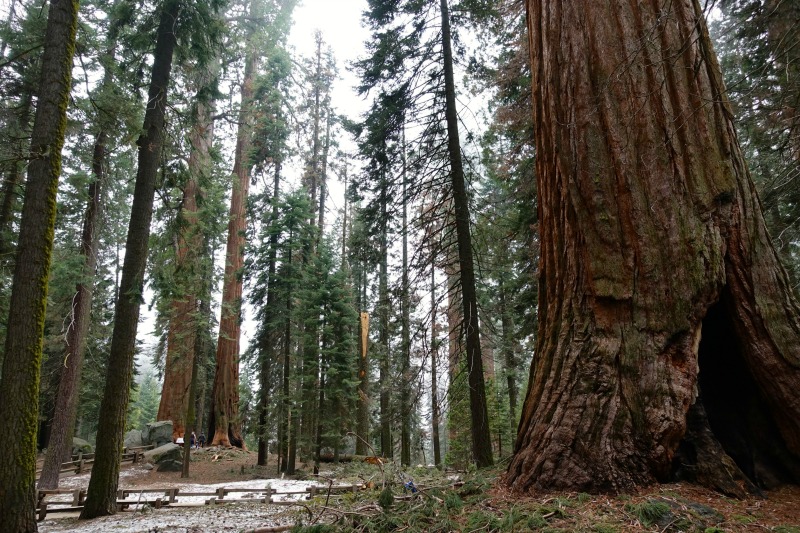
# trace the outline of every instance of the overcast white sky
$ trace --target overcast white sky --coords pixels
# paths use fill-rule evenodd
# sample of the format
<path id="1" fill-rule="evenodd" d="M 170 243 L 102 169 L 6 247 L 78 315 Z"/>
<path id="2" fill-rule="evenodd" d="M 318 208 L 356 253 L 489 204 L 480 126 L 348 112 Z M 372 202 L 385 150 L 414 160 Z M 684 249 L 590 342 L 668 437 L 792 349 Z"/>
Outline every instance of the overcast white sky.
<path id="1" fill-rule="evenodd" d="M 356 83 L 356 79 L 346 68 L 349 63 L 363 55 L 364 44 L 369 36 L 369 31 L 361 26 L 361 14 L 367 7 L 367 0 L 303 0 L 295 10 L 294 24 L 290 37 L 290 44 L 304 55 L 310 55 L 314 53 L 313 33 L 318 29 L 322 32 L 324 41 L 332 47 L 342 78 L 333 87 L 333 101 L 339 112 L 354 118 L 367 107 L 356 95 L 353 87 Z"/>
<path id="2" fill-rule="evenodd" d="M 361 16 L 367 5 L 366 0 L 302 0 L 294 11 L 294 23 L 290 36 L 289 42 L 299 55 L 310 56 L 315 53 L 313 36 L 316 30 L 321 30 L 324 40 L 333 50 L 341 78 L 333 84 L 332 101 L 337 112 L 354 119 L 367 109 L 367 104 L 355 94 L 356 77 L 348 71 L 347 66 L 353 61 L 363 55 L 364 45 L 370 33 L 361 25 Z M 149 311 L 145 305 L 142 309 L 142 321 L 138 330 L 139 339 L 147 345 L 139 359 L 141 366 L 148 366 L 149 352 L 148 347 L 153 347 L 158 340 L 153 336 L 155 311 Z M 255 325 L 252 320 L 252 308 L 245 304 L 240 352 L 244 352 L 249 344 L 250 336 L 254 333 Z M 342 205 L 342 192 L 336 185 L 335 180 L 331 180 L 330 201 L 333 209 Z M 355 149 L 343 142 L 345 150 L 351 151 Z M 330 213 L 330 220 L 335 219 L 335 213 Z"/>

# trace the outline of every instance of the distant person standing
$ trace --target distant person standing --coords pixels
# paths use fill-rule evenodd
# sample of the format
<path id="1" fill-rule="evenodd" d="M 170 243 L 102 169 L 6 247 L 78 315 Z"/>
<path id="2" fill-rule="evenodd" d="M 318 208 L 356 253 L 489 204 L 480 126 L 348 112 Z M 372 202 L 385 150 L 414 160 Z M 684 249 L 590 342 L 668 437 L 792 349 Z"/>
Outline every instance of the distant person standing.
<path id="1" fill-rule="evenodd" d="M 190 446 L 192 449 L 196 447 L 197 439 L 195 432 L 193 431 L 190 438 Z"/>
<path id="2" fill-rule="evenodd" d="M 203 448 L 205 445 L 206 441 L 206 437 L 204 433 L 205 432 L 201 432 L 198 443 L 199 443 L 199 447 Z"/>

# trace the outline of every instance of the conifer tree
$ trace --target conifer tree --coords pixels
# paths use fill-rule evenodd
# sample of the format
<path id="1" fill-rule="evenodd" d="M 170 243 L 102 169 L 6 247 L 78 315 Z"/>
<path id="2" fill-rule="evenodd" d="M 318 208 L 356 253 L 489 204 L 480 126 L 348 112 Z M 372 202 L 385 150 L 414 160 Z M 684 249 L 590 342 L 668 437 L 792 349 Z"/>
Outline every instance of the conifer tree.
<path id="1" fill-rule="evenodd" d="M 797 244 L 800 239 L 800 212 L 798 208 L 800 145 L 800 115 L 797 110 L 800 88 L 798 66 L 800 62 L 800 30 L 796 22 L 800 16 L 800 6 L 795 2 L 725 0 L 719 3 L 722 18 L 710 27 L 716 36 L 715 46 L 718 52 L 741 143 L 758 189 L 773 243 L 796 288 L 800 279 L 800 263 L 797 259 Z"/>
<path id="2" fill-rule="evenodd" d="M 217 354 L 213 393 L 213 410 L 212 414 L 214 435 L 211 439 L 212 445 L 245 447 L 238 415 L 239 393 L 239 349 L 240 335 L 243 255 L 245 243 L 246 216 L 245 212 L 250 181 L 250 153 L 251 147 L 254 82 L 257 65 L 257 57 L 253 41 L 248 40 L 241 92 L 241 96 L 231 198 L 222 303 L 222 313 L 217 348 Z"/>
<path id="3" fill-rule="evenodd" d="M 114 89 L 115 79 L 115 51 L 118 37 L 126 22 L 126 17 L 119 3 L 113 3 L 111 10 L 107 37 L 101 41 L 100 62 L 103 66 L 103 79 L 92 98 L 103 111 L 93 113 L 95 134 L 92 148 L 91 167 L 91 178 L 88 185 L 87 204 L 82 221 L 79 256 L 80 275 L 75 286 L 75 293 L 70 297 L 63 359 L 58 357 L 61 368 L 51 430 L 46 444 L 47 452 L 38 485 L 38 489 L 54 489 L 58 487 L 62 462 L 70 460 L 73 434 L 76 418 L 84 357 L 90 328 L 90 319 L 99 252 L 100 224 L 108 183 L 107 170 L 109 166 L 109 145 L 114 146 L 109 139 L 109 132 L 124 125 L 122 114 L 128 109 L 126 103 Z M 57 282 L 54 276 L 50 284 Z"/>
<path id="4" fill-rule="evenodd" d="M 214 38 L 213 14 L 220 5 L 215 2 L 208 4 L 187 4 L 181 0 L 165 0 L 159 11 L 159 22 L 153 60 L 152 72 L 142 133 L 137 142 L 139 149 L 138 167 L 121 281 L 114 316 L 114 330 L 112 335 L 109 364 L 99 421 L 96 456 L 88 488 L 86 504 L 81 514 L 82 519 L 116 513 L 116 496 L 125 418 L 132 378 L 132 368 L 153 207 L 157 171 L 160 163 L 168 89 L 170 82 L 173 56 L 179 37 L 200 48 L 208 49 L 209 41 Z"/>
<path id="5" fill-rule="evenodd" d="M 34 513 L 35 501 L 35 455 L 36 419 L 38 415 L 38 390 L 44 320 L 55 217 L 55 204 L 58 181 L 61 171 L 61 151 L 64 141 L 78 13 L 77 1 L 54 0 L 50 3 L 45 37 L 37 107 L 32 134 L 26 191 L 20 228 L 19 247 L 13 282 L 0 392 L 0 415 L 13 435 L 0 459 L 0 514 L 5 528 L 20 532 L 37 530 Z"/>
<path id="6" fill-rule="evenodd" d="M 188 137 L 189 152 L 187 173 L 174 231 L 177 235 L 170 284 L 165 293 L 169 301 L 169 321 L 164 369 L 164 383 L 157 419 L 173 421 L 173 439 L 190 433 L 184 423 L 184 417 L 197 397 L 190 393 L 192 377 L 200 367 L 195 365 L 195 359 L 202 356 L 196 353 L 198 329 L 203 320 L 199 307 L 200 296 L 194 292 L 202 285 L 204 277 L 203 266 L 211 260 L 204 253 L 204 227 L 201 209 L 213 168 L 211 152 L 214 128 L 213 112 L 219 63 L 218 59 L 211 59 L 208 64 L 197 67 L 192 75 L 195 88 L 195 100 L 192 106 L 190 130 Z"/>
<path id="7" fill-rule="evenodd" d="M 416 140 L 416 160 L 411 164 L 419 168 L 417 183 L 410 187 L 414 194 L 438 189 L 437 196 L 443 194 L 452 201 L 452 226 L 456 245 L 458 273 L 466 341 L 465 345 L 469 378 L 472 448 L 475 463 L 482 467 L 492 463 L 481 352 L 475 278 L 471 243 L 469 205 L 458 130 L 449 7 L 446 1 L 441 1 L 438 6 L 411 1 L 390 2 L 372 1 L 364 17 L 374 34 L 368 46 L 371 57 L 358 62 L 357 66 L 362 80 L 360 90 L 363 94 L 377 88 L 379 100 L 389 97 L 401 111 L 396 114 L 406 117 L 409 123 L 418 124 L 422 132 Z M 437 176 L 435 170 L 447 169 Z"/>
<path id="8" fill-rule="evenodd" d="M 256 348 L 259 368 L 258 435 L 258 465 L 266 465 L 267 460 L 268 428 L 271 424 L 269 413 L 273 386 L 273 371 L 279 367 L 276 346 L 280 332 L 277 316 L 278 295 L 277 291 L 278 231 L 270 231 L 278 220 L 281 188 L 281 172 L 283 161 L 289 156 L 288 141 L 290 133 L 286 107 L 288 83 L 291 72 L 291 64 L 282 39 L 278 39 L 270 48 L 265 59 L 264 71 L 258 81 L 256 99 L 259 119 L 254 137 L 254 161 L 257 169 L 263 172 L 271 167 L 273 176 L 271 195 L 263 194 L 263 211 L 266 218 L 262 223 L 259 245 L 255 247 L 253 264 L 250 268 L 255 279 L 251 293 L 251 301 L 256 307 L 256 317 L 258 324 L 256 335 Z M 288 13 L 274 23 L 277 27 L 273 33 L 280 33 L 280 28 L 286 28 L 289 18 Z"/>

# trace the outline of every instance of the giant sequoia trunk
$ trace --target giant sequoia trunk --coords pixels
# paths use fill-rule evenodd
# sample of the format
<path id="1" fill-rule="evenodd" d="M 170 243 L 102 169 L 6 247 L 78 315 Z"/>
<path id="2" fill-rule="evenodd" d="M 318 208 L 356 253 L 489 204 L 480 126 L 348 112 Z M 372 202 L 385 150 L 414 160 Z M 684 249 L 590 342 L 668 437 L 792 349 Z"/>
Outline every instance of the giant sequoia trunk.
<path id="1" fill-rule="evenodd" d="M 758 200 L 736 138 L 719 71 L 697 0 L 678 0 L 664 4 L 599 0 L 587 4 L 555 0 L 528 0 L 534 98 L 541 239 L 539 333 L 513 459 L 506 478 L 513 488 L 619 491 L 672 477 L 675 457 L 688 477 L 738 495 L 747 484 L 741 472 L 760 485 L 800 479 L 800 354 L 798 309 L 765 229 Z M 742 471 L 727 476 L 732 466 L 731 457 Z"/>
<path id="2" fill-rule="evenodd" d="M 37 530 L 35 514 L 36 426 L 38 414 L 39 385 L 47 291 L 56 213 L 56 196 L 61 168 L 61 152 L 64 142 L 78 12 L 78 2 L 70 0 L 52 0 L 50 4 L 42 61 L 38 103 L 32 132 L 27 181 L 13 281 L 0 389 L 0 417 L 9 438 L 5 439 L 0 459 L 0 526 L 3 530 L 21 532 Z"/>
<path id="3" fill-rule="evenodd" d="M 233 176 L 234 181 L 231 202 L 226 251 L 226 259 L 219 336 L 217 347 L 217 360 L 213 391 L 214 409 L 212 414 L 214 421 L 214 434 L 211 445 L 245 447 L 238 414 L 239 390 L 239 350 L 241 330 L 240 322 L 241 310 L 242 284 L 241 272 L 244 264 L 244 256 L 246 221 L 246 208 L 250 176 L 250 152 L 251 148 L 254 84 L 257 56 L 251 47 L 246 56 L 244 76 L 242 85 L 241 100 Z"/>
<path id="4" fill-rule="evenodd" d="M 198 76 L 198 87 L 193 117 L 194 121 L 189 137 L 191 149 L 189 160 L 189 176 L 183 192 L 183 199 L 179 222 L 176 264 L 175 270 L 176 292 L 171 304 L 164 379 L 157 420 L 171 420 L 173 424 L 173 439 L 185 435 L 185 416 L 188 412 L 190 401 L 195 401 L 195 396 L 189 394 L 195 358 L 203 355 L 196 353 L 198 328 L 203 319 L 199 310 L 198 287 L 202 285 L 202 265 L 204 249 L 202 226 L 198 219 L 198 201 L 202 193 L 201 182 L 212 170 L 211 150 L 213 142 L 213 102 L 206 101 L 204 96 L 213 82 L 218 61 L 214 61 L 212 68 L 203 70 Z"/>
<path id="5" fill-rule="evenodd" d="M 168 88 L 171 75 L 173 54 L 176 44 L 175 23 L 181 4 L 181 0 L 167 0 L 164 4 L 159 23 L 157 40 L 153 56 L 152 77 L 148 92 L 148 102 L 141 135 L 138 140 L 138 166 L 118 298 L 116 302 L 109 360 L 103 397 L 100 408 L 95 459 L 87 492 L 87 500 L 80 518 L 91 518 L 115 513 L 117 509 L 116 501 L 120 466 L 120 453 L 123 447 L 126 414 L 130 396 L 137 330 L 146 263 L 157 172 L 160 163 Z"/>

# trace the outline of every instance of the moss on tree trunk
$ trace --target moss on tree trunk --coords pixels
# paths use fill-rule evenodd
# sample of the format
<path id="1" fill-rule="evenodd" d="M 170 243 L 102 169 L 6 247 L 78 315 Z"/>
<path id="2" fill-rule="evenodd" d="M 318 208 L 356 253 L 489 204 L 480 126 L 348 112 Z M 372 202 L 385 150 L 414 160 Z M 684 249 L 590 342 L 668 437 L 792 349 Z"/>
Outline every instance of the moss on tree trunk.
<path id="1" fill-rule="evenodd" d="M 6 439 L 0 459 L 0 514 L 3 530 L 23 532 L 37 530 L 35 515 L 36 428 L 38 419 L 40 370 L 49 272 L 56 214 L 56 196 L 61 168 L 61 153 L 64 142 L 79 3 L 75 0 L 52 0 L 50 4 L 45 38 L 37 107 L 32 134 L 27 183 L 22 214 L 7 328 L 0 395 L 0 417 L 10 438 Z"/>

